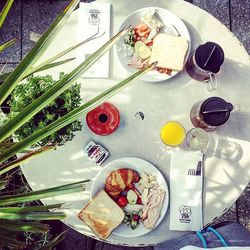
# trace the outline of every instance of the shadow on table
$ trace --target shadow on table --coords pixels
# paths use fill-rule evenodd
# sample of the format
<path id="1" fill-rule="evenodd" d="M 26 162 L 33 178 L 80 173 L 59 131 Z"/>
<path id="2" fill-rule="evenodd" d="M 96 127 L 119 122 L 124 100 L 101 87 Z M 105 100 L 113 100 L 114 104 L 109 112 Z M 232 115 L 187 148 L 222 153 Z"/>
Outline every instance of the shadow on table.
<path id="1" fill-rule="evenodd" d="M 207 222 L 213 222 L 216 218 L 209 217 L 210 211 L 217 210 L 219 215 L 224 213 L 227 209 L 221 210 L 227 206 L 227 208 L 231 207 L 234 201 L 232 198 L 239 194 L 243 191 L 245 186 L 249 181 L 249 175 L 248 171 L 250 162 L 243 157 L 243 150 L 240 144 L 233 139 L 226 137 L 221 137 L 217 135 L 210 135 L 210 139 L 209 146 L 206 153 L 206 159 L 212 161 L 209 165 L 209 169 L 206 165 L 206 161 L 205 162 L 205 176 L 209 176 L 209 178 L 205 177 L 205 181 L 206 193 L 204 199 L 206 202 L 206 207 L 210 207 L 208 212 L 205 208 L 206 214 Z M 220 161 L 213 160 L 214 158 L 220 159 Z M 209 196 L 207 200 L 207 196 Z"/>
<path id="2" fill-rule="evenodd" d="M 250 162 L 247 150 L 250 144 L 250 120 L 249 97 L 249 84 L 250 74 L 249 67 L 246 62 L 246 58 L 242 57 L 237 61 L 230 60 L 226 58 L 220 73 L 217 78 L 218 82 L 218 87 L 214 94 L 214 95 L 223 97 L 234 105 L 234 109 L 231 113 L 229 120 L 224 125 L 217 128 L 215 132 L 209 133 L 210 139 L 209 146 L 206 153 L 205 170 L 206 204 L 205 214 L 206 222 L 210 222 L 214 220 L 214 214 L 212 211 L 218 211 L 218 215 L 225 213 L 225 207 L 229 207 L 233 204 L 234 200 L 244 189 L 249 180 L 249 166 Z M 210 163 L 206 165 L 206 161 Z"/>
<path id="3" fill-rule="evenodd" d="M 209 139 L 209 143 L 208 147 L 206 151 L 206 156 L 207 158 L 214 157 L 228 161 L 232 161 L 232 162 L 237 164 L 241 159 L 243 155 L 243 150 L 241 146 L 237 142 L 233 141 L 226 137 L 220 137 L 210 134 Z"/>
<path id="4" fill-rule="evenodd" d="M 237 61 L 230 60 L 226 58 L 222 67 L 221 72 L 218 76 L 218 92 L 223 96 L 228 96 L 229 100 L 227 101 L 231 101 L 234 107 L 234 109 L 231 113 L 230 117 L 227 123 L 217 129 L 218 135 L 226 136 L 250 142 L 250 119 L 249 96 L 249 84 L 250 74 L 249 65 L 240 62 L 241 58 Z M 229 92 L 231 94 L 229 97 Z"/>
<path id="5" fill-rule="evenodd" d="M 182 20 L 186 26 L 188 30 L 190 35 L 191 45 L 191 49 L 190 53 L 196 49 L 198 45 L 203 44 L 204 42 L 201 37 L 199 33 L 196 28 L 189 23 L 185 20 Z"/>

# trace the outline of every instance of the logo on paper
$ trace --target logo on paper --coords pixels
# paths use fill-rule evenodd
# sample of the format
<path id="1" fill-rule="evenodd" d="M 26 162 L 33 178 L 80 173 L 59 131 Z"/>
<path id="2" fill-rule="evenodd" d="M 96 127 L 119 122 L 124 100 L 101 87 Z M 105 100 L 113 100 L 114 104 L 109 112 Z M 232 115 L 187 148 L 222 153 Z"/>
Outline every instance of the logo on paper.
<path id="1" fill-rule="evenodd" d="M 92 25 L 96 26 L 100 24 L 100 16 L 99 18 L 100 11 L 96 9 L 92 9 L 89 11 L 90 15 L 88 19 L 90 25 Z"/>
<path id="2" fill-rule="evenodd" d="M 182 205 L 179 209 L 179 210 L 181 217 L 179 220 L 181 223 L 190 223 L 191 219 L 190 221 L 190 217 L 192 213 L 191 208 L 188 206 Z"/>

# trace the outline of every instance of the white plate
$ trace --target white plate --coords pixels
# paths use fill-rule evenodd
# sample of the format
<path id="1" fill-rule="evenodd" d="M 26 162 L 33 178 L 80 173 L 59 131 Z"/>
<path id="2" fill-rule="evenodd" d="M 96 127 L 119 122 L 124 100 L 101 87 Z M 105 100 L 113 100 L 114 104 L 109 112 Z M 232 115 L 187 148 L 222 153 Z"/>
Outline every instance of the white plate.
<path id="1" fill-rule="evenodd" d="M 130 168 L 136 170 L 140 176 L 144 170 L 147 173 L 151 173 L 156 175 L 156 179 L 159 184 L 166 192 L 164 201 L 160 216 L 157 222 L 155 227 L 158 226 L 164 217 L 167 211 L 169 202 L 169 196 L 168 187 L 166 182 L 163 176 L 157 168 L 150 163 L 144 160 L 138 158 L 130 157 L 122 158 L 113 161 L 108 164 L 98 173 L 93 182 L 90 193 L 90 197 L 93 198 L 96 193 L 105 187 L 105 182 L 108 175 L 113 171 L 122 168 Z M 142 223 L 134 230 L 129 227 L 122 222 L 112 233 L 119 236 L 128 237 L 134 237 L 143 235 L 151 231 L 145 228 Z"/>
<path id="2" fill-rule="evenodd" d="M 181 19 L 171 12 L 165 9 L 156 7 L 146 7 L 148 8 L 143 8 L 135 11 L 128 16 L 126 18 L 122 24 L 121 25 L 119 30 L 120 30 L 127 26 L 132 25 L 133 27 L 141 23 L 141 17 L 145 15 L 144 14 L 150 10 L 156 10 L 162 21 L 165 25 L 166 26 L 174 25 L 174 26 L 178 31 L 180 34 L 180 36 L 186 38 L 189 44 L 188 51 L 187 51 L 184 63 L 186 62 L 191 49 L 190 42 L 190 36 L 188 30 L 186 26 Z M 172 71 L 172 72 L 170 76 L 166 74 L 160 73 L 156 71 L 151 71 L 144 75 L 145 76 L 140 77 L 141 80 L 149 82 L 157 82 L 166 80 L 171 78 L 181 71 Z M 133 68 L 129 66 L 128 65 L 128 60 L 122 57 L 120 52 L 119 51 L 119 50 L 124 42 L 123 38 L 117 43 L 116 48 L 118 55 L 118 57 L 123 66 L 131 73 L 137 72 L 135 71 L 137 70 Z"/>

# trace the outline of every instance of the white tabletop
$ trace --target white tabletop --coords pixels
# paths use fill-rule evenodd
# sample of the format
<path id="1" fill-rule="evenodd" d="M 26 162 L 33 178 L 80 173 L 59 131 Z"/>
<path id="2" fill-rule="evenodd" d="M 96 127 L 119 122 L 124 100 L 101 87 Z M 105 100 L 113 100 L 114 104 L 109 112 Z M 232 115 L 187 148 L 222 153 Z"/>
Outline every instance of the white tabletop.
<path id="1" fill-rule="evenodd" d="M 185 23 L 190 33 L 192 50 L 205 41 L 213 41 L 221 45 L 225 53 L 225 59 L 221 72 L 218 76 L 218 89 L 211 93 L 207 91 L 204 85 L 191 79 L 184 71 L 167 81 L 159 83 L 150 83 L 137 81 L 109 100 L 120 110 L 121 122 L 116 132 L 111 135 L 104 137 L 93 134 L 86 125 L 84 116 L 82 117 L 83 127 L 73 140 L 55 151 L 47 153 L 31 161 L 22 167 L 24 174 L 33 190 L 79 181 L 96 175 L 100 168 L 90 163 L 83 154 L 83 149 L 89 140 L 93 140 L 102 144 L 110 151 L 111 155 L 105 164 L 117 158 L 132 156 L 144 159 L 155 165 L 163 174 L 169 184 L 169 173 L 171 150 L 162 143 L 159 137 L 160 128 L 166 121 L 173 120 L 181 122 L 188 131 L 193 127 L 189 117 L 190 109 L 194 103 L 212 96 L 219 96 L 237 106 L 238 110 L 232 113 L 228 122 L 210 134 L 211 139 L 205 166 L 205 188 L 206 192 L 205 219 L 205 225 L 222 214 L 224 210 L 231 206 L 243 191 L 250 179 L 250 107 L 249 103 L 250 83 L 249 57 L 243 46 L 225 26 L 206 12 L 186 2 L 179 0 L 126 0 L 112 0 L 99 2 L 111 2 L 112 8 L 113 35 L 115 34 L 125 17 L 133 11 L 143 7 L 154 6 L 168 9 L 180 17 Z M 120 63 L 114 50 L 111 54 L 111 79 L 78 79 L 81 84 L 81 92 L 84 102 L 129 75 Z M 47 204 L 65 202 L 70 209 L 64 209 L 69 217 L 63 222 L 83 234 L 94 237 L 91 231 L 76 215 L 89 199 L 88 191 L 81 193 L 56 197 L 42 201 Z M 169 231 L 169 211 L 162 222 L 155 230 L 143 236 L 134 238 L 124 238 L 112 235 L 106 240 L 115 244 L 130 245 L 153 245 L 178 236 L 184 232 Z M 74 28 L 78 19 L 77 11 L 71 17 L 61 32 L 60 32 L 44 57 L 45 58 L 76 43 L 76 37 Z M 68 72 L 75 64 L 65 66 L 47 72 L 55 76 L 62 70 Z M 135 118 L 135 112 L 142 111 L 146 117 L 143 121 Z"/>

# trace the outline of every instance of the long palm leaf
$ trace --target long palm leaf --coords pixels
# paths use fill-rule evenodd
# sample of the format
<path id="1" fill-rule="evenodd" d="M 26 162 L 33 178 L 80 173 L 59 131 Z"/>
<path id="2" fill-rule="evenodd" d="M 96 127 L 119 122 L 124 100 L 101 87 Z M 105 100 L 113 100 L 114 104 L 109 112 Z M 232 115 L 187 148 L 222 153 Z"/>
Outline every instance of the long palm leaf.
<path id="1" fill-rule="evenodd" d="M 0 52 L 6 49 L 11 46 L 19 40 L 17 38 L 13 38 L 15 39 L 12 39 L 5 43 L 1 45 L 0 46 Z"/>
<path id="2" fill-rule="evenodd" d="M 82 63 L 71 72 L 58 81 L 46 92 L 34 101 L 23 110 L 14 117 L 0 129 L 0 142 L 1 142 L 8 137 L 43 108 L 51 102 L 55 98 L 65 91 L 71 84 L 87 70 L 107 51 L 129 30 L 126 28 L 119 32 L 112 38 L 102 46 Z M 3 84 L 10 79 L 8 78 Z M 1 86 L 0 89 L 1 92 Z"/>
<path id="3" fill-rule="evenodd" d="M 36 66 L 31 68 L 24 77 L 28 77 L 26 76 L 29 75 L 33 73 L 38 72 L 40 68 L 44 68 L 46 65 L 50 64 L 55 61 L 76 49 L 81 46 L 87 43 L 88 42 L 98 38 L 102 36 L 104 33 L 99 35 L 99 27 L 97 32 L 98 33 L 96 33 L 79 43 L 64 50 L 60 52 L 54 56 L 46 60 L 42 63 Z"/>
<path id="4" fill-rule="evenodd" d="M 2 82 L 5 81 L 10 74 L 11 73 L 3 73 L 5 74 L 1 74 L 0 77 L 0 86 Z"/>
<path id="5" fill-rule="evenodd" d="M 59 195 L 67 194 L 77 192 L 84 191 L 86 183 L 90 182 L 90 180 L 86 180 L 78 182 L 64 185 L 51 188 L 22 194 L 4 196 L 0 197 L 0 206 L 12 205 L 15 204 L 24 202 L 28 202 L 45 198 L 52 197 Z"/>
<path id="6" fill-rule="evenodd" d="M 76 58 L 70 58 L 63 60 L 41 66 L 42 67 L 37 67 L 35 70 L 28 74 L 28 73 L 23 77 L 25 78 L 31 75 L 31 74 L 47 70 L 51 68 L 59 66 L 66 63 L 70 62 Z M 0 83 L 6 80 L 11 73 L 12 72 L 8 73 L 7 73 L 0 75 Z"/>
<path id="7" fill-rule="evenodd" d="M 118 92 L 125 87 L 134 80 L 136 79 L 150 70 L 155 66 L 155 62 L 144 69 L 137 72 L 122 81 L 114 86 L 108 89 L 91 100 L 60 118 L 54 122 L 39 130 L 38 130 L 28 137 L 22 141 L 17 143 L 8 149 L 3 152 L 0 156 L 0 163 L 6 160 L 10 157 L 34 144 L 44 138 L 50 135 L 60 129 L 76 120 L 81 116 L 89 111 L 98 105 Z"/>
<path id="8" fill-rule="evenodd" d="M 0 30 L 2 26 L 11 7 L 14 1 L 15 0 L 8 0 L 4 6 L 1 12 L 0 13 Z"/>
<path id="9" fill-rule="evenodd" d="M 0 223 L 0 229 L 5 230 L 12 231 L 16 232 L 15 231 L 19 232 L 21 231 L 25 232 L 44 233 L 49 231 L 50 226 L 46 224 L 35 222 L 20 222 L 5 220 L 1 220 Z"/>
<path id="10" fill-rule="evenodd" d="M 6 188 L 6 186 L 8 182 L 8 180 L 0 180 L 0 191 Z"/>
<path id="11" fill-rule="evenodd" d="M 27 161 L 28 161 L 37 156 L 42 154 L 43 153 L 56 148 L 56 145 L 52 144 L 50 145 L 46 145 L 40 148 L 35 150 L 28 153 L 27 153 L 19 158 L 15 159 L 14 160 L 7 163 L 1 166 L 0 164 L 0 176 L 5 173 L 15 168 L 21 164 L 22 164 Z"/>
<path id="12" fill-rule="evenodd" d="M 104 34 L 98 35 L 99 31 L 93 35 L 89 37 L 83 41 L 67 49 L 62 51 L 54 56 L 48 59 L 42 63 L 34 67 L 33 67 L 28 71 L 27 71 L 22 80 L 34 73 L 48 69 L 54 67 L 58 66 L 64 63 L 66 63 L 70 61 L 70 59 L 66 59 L 66 60 L 54 63 L 52 63 L 60 58 L 65 55 L 81 46 L 90 41 L 98 38 Z M 7 78 L 12 72 L 8 73 L 7 73 L 0 75 L 0 83 L 6 80 Z"/>
<path id="13" fill-rule="evenodd" d="M 0 87 L 0 106 L 4 101 L 15 87 L 21 80 L 25 74 L 28 69 L 34 65 L 34 64 L 41 56 L 47 48 L 49 44 L 49 43 L 54 37 L 68 18 L 75 8 L 79 2 L 79 0 L 72 0 L 62 13 L 58 15 L 58 16 L 48 29 L 42 36 L 22 61 L 12 73 Z"/>
<path id="14" fill-rule="evenodd" d="M 63 203 L 59 203 L 59 204 L 46 205 L 36 206 L 18 207 L 0 207 L 0 212 L 3 213 L 26 213 L 35 212 L 40 211 L 38 212 L 44 211 L 48 211 L 50 209 L 58 209 L 62 207 Z"/>
<path id="15" fill-rule="evenodd" d="M 64 212 L 37 212 L 21 214 L 17 213 L 1 213 L 0 211 L 0 224 L 2 219 L 15 221 L 22 220 L 39 220 L 37 221 L 46 220 L 61 220 L 66 218 L 66 216 Z"/>

